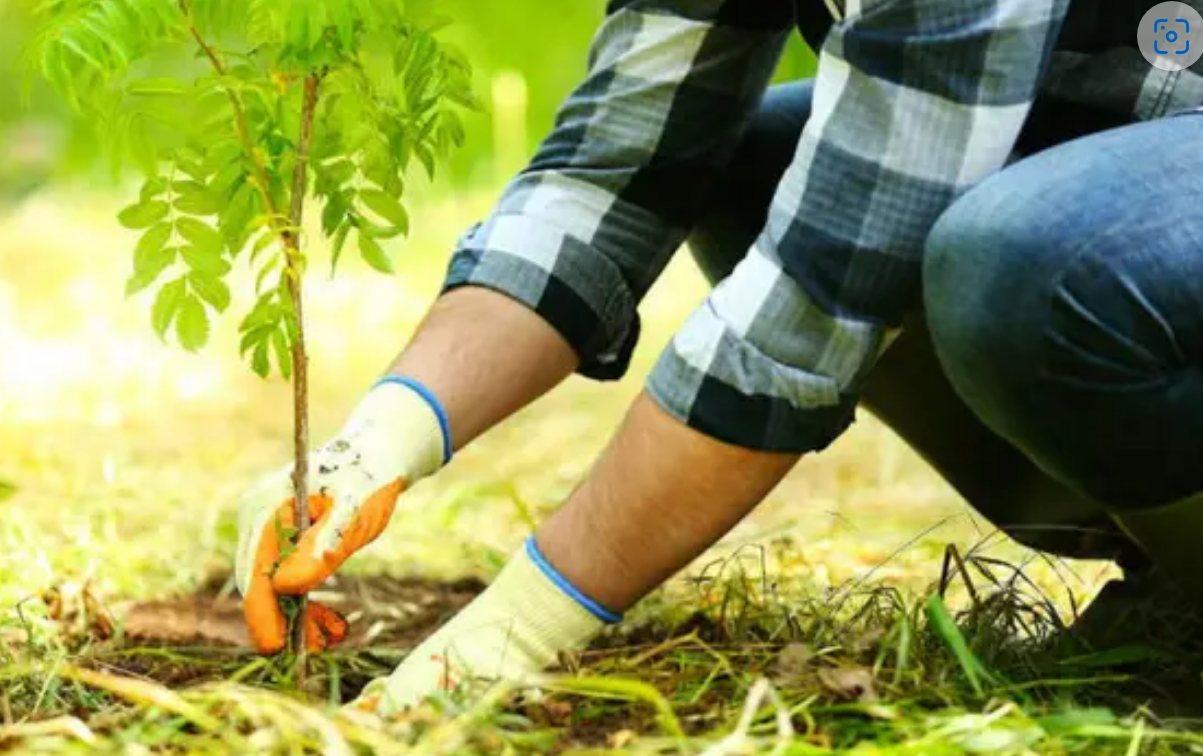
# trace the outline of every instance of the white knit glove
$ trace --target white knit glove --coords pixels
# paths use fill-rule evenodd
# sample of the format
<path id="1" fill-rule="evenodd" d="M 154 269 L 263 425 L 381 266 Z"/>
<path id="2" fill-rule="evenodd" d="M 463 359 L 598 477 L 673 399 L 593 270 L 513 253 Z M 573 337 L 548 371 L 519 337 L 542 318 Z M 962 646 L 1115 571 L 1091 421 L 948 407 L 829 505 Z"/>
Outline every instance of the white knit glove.
<path id="1" fill-rule="evenodd" d="M 312 525 L 289 556 L 281 562 L 282 532 L 295 527 L 290 465 L 266 477 L 241 498 L 239 509 L 239 540 L 235 568 L 237 585 L 244 598 L 244 610 L 252 639 L 261 653 L 273 653 L 285 647 L 286 622 L 279 606 L 278 594 L 303 594 L 318 587 L 353 554 L 379 536 L 390 522 L 399 494 L 420 479 L 438 470 L 450 457 L 451 446 L 444 413 L 436 399 L 420 384 L 403 378 L 387 378 L 367 393 L 341 431 L 310 456 L 310 509 Z M 334 636 L 323 624 L 329 610 L 316 607 L 314 647 L 324 647 L 323 636 Z"/>
<path id="2" fill-rule="evenodd" d="M 437 632 L 412 652 L 388 678 L 380 678 L 371 682 L 352 706 L 390 716 L 436 692 L 454 690 L 473 682 L 500 680 L 520 681 L 547 668 L 562 651 L 582 650 L 607 624 L 621 621 L 621 617 L 599 606 L 575 589 L 544 560 L 532 538 L 510 561 L 489 588 Z"/>

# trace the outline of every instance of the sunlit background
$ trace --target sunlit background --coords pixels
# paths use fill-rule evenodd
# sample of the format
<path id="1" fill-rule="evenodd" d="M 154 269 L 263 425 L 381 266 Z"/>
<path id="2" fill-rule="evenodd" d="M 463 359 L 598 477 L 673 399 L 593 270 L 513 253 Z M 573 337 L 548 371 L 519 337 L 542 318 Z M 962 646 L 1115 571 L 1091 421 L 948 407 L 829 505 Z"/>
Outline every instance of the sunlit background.
<path id="1" fill-rule="evenodd" d="M 62 581 L 89 581 L 100 594 L 130 599 L 186 591 L 203 578 L 228 570 L 233 537 L 232 508 L 237 492 L 259 474 L 286 463 L 290 440 L 289 390 L 280 380 L 259 381 L 237 357 L 236 317 L 223 320 L 212 343 L 198 356 L 158 342 L 150 329 L 148 300 L 122 297 L 135 237 L 117 224 L 114 213 L 131 197 L 132 185 L 88 160 L 88 138 L 36 83 L 23 97 L 17 60 L 26 26 L 15 0 L 0 0 L 0 498 L 0 604 L 10 604 Z M 317 273 L 308 284 L 315 438 L 332 431 L 406 339 L 436 292 L 451 243 L 466 226 L 487 211 L 506 176 L 520 167 L 550 123 L 557 103 L 584 71 L 586 44 L 601 14 L 602 2 L 567 3 L 549 15 L 546 2 L 444 0 L 456 23 L 446 34 L 472 53 L 478 92 L 489 104 L 489 114 L 471 117 L 469 144 L 437 181 L 418 190 L 411 238 L 392 245 L 399 273 L 388 279 L 352 263 L 333 281 Z M 557 505 L 586 472 L 671 332 L 705 294 L 704 282 L 683 252 L 644 304 L 645 334 L 630 376 L 619 384 L 601 385 L 575 379 L 468 450 L 445 472 L 406 495 L 400 516 L 387 536 L 354 565 L 357 570 L 431 574 L 489 573 L 542 513 Z M 919 588 L 935 578 L 945 543 L 974 544 L 990 532 L 919 460 L 865 415 L 831 451 L 805 462 L 723 546 L 724 554 L 747 544 L 792 544 L 776 552 L 775 568 L 824 587 L 867 575 Z M 1057 590 L 1091 591 L 1106 568 L 1095 564 L 1065 565 L 1060 577 L 1040 563 L 1032 571 Z M 796 43 L 782 63 L 782 77 L 804 76 L 812 64 L 806 49 Z M 540 27 L 539 45 L 515 45 L 508 29 Z M 241 304 L 246 305 L 251 282 L 243 280 Z M 1001 549 L 1024 559 L 1017 546 Z"/>

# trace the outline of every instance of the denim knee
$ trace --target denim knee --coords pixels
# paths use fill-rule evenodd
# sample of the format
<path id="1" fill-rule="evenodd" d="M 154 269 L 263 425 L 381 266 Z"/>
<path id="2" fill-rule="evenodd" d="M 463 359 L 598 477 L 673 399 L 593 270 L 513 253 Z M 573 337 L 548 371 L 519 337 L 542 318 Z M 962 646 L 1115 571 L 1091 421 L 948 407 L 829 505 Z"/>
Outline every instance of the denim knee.
<path id="1" fill-rule="evenodd" d="M 1196 434 L 1203 429 L 1203 286 L 1203 256 L 1193 244 L 1166 245 L 1137 209 L 1105 205 L 1066 206 L 1049 200 L 1074 195 L 1040 180 L 1038 163 L 1015 176 L 1003 173 L 963 197 L 940 219 L 929 238 L 924 267 L 924 297 L 935 350 L 951 383 L 980 419 L 1064 483 L 1103 504 L 1118 508 L 1155 506 L 1203 487 L 1203 467 L 1193 461 Z"/>
<path id="2" fill-rule="evenodd" d="M 1023 416 L 1017 407 L 1030 389 L 1034 378 L 1030 370 L 1040 346 L 1039 311 L 1048 299 L 1049 280 L 1055 276 L 1051 258 L 1063 245 L 1049 235 L 1050 229 L 1035 224 L 1031 207 L 1004 187 L 1000 193 L 988 184 L 960 199 L 940 218 L 929 237 L 923 265 L 924 305 L 936 353 L 948 378 L 961 397 L 992 430 L 1012 440 L 1021 432 L 1016 426 Z"/>

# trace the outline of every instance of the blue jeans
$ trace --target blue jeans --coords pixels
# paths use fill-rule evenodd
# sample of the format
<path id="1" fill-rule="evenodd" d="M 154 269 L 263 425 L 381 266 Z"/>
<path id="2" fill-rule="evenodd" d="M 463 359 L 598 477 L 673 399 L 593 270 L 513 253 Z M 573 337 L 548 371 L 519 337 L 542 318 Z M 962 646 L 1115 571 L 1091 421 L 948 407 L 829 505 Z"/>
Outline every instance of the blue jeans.
<path id="1" fill-rule="evenodd" d="M 1116 129 L 1058 145 L 1017 161 L 960 199 L 937 224 L 930 238 L 924 273 L 924 295 L 901 338 L 885 354 L 866 385 L 861 403 L 892 427 L 987 518 L 1027 545 L 1068 556 L 1140 558 L 1106 515 L 1106 510 L 1157 506 L 1203 490 L 1203 464 L 1192 444 L 1203 432 L 1203 175 L 1198 145 L 1203 143 L 1203 117 L 1188 115 Z M 768 93 L 723 181 L 714 188 L 709 211 L 691 238 L 691 248 L 703 272 L 714 282 L 727 276 L 763 225 L 769 202 L 810 112 L 811 86 L 808 82 L 776 87 Z"/>
<path id="2" fill-rule="evenodd" d="M 1203 456 L 1195 445 L 1203 436 L 1203 171 L 1203 116 L 1191 113 L 1105 132 L 1054 147 L 1013 165 L 967 194 L 942 217 L 930 236 L 924 271 L 925 304 L 938 355 L 959 395 L 988 426 L 1065 485 L 1110 508 L 1122 510 L 1161 506 L 1203 491 Z"/>

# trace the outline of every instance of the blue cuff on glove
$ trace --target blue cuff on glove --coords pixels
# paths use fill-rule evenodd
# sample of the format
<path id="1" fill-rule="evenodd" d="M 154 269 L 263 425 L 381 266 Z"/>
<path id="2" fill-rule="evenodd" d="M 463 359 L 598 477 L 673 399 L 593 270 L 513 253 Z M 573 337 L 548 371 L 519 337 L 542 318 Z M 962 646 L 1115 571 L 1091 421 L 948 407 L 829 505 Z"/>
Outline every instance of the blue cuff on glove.
<path id="1" fill-rule="evenodd" d="M 610 624 L 616 624 L 622 621 L 623 615 L 610 611 L 584 594 L 574 586 L 548 562 L 538 548 L 533 535 L 526 540 L 525 547 L 528 555 L 538 568 L 558 587 L 581 606 L 599 619 Z"/>

